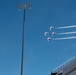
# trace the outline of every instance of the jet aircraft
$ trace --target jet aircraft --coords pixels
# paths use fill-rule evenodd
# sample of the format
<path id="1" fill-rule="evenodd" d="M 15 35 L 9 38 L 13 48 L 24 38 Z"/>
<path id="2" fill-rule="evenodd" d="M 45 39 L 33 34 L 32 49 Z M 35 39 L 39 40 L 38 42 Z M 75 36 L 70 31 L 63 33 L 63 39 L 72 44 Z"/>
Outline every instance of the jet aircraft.
<path id="1" fill-rule="evenodd" d="M 46 40 L 49 42 L 52 38 L 48 37 Z"/>
<path id="2" fill-rule="evenodd" d="M 48 32 L 46 32 L 45 31 L 44 36 L 47 36 L 48 34 Z"/>
<path id="3" fill-rule="evenodd" d="M 48 28 L 50 29 L 48 30 L 53 30 L 55 28 L 52 26 Z"/>
<path id="4" fill-rule="evenodd" d="M 56 35 L 56 32 L 52 32 L 51 34 L 52 36 Z"/>

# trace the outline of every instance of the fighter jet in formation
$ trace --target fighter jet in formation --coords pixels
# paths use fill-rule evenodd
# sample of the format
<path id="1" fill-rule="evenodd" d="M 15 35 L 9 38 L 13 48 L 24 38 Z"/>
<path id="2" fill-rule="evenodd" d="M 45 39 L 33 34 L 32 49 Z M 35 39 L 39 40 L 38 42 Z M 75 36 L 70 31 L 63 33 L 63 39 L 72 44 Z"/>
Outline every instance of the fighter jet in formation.
<path id="1" fill-rule="evenodd" d="M 53 39 L 49 37 L 46 39 L 48 42 Z"/>
<path id="2" fill-rule="evenodd" d="M 56 35 L 56 32 L 52 32 L 51 34 L 52 36 Z"/>
<path id="3" fill-rule="evenodd" d="M 45 31 L 44 36 L 46 36 L 50 33 L 46 32 Z"/>
<path id="4" fill-rule="evenodd" d="M 53 30 L 55 28 L 52 26 L 48 28 L 50 29 L 48 30 Z"/>

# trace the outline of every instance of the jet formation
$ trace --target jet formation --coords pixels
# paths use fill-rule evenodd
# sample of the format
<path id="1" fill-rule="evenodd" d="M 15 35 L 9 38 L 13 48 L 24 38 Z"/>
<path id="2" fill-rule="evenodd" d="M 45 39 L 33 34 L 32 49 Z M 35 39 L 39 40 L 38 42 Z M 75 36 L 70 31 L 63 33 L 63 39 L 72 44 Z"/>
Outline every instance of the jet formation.
<path id="1" fill-rule="evenodd" d="M 55 36 L 56 34 L 56 32 L 52 32 L 52 30 L 55 28 L 52 26 L 50 27 L 49 28 L 50 32 L 46 32 L 45 31 L 44 36 L 52 35 L 50 36 Z M 48 37 L 45 39 L 48 41 L 52 40 L 52 38 Z"/>

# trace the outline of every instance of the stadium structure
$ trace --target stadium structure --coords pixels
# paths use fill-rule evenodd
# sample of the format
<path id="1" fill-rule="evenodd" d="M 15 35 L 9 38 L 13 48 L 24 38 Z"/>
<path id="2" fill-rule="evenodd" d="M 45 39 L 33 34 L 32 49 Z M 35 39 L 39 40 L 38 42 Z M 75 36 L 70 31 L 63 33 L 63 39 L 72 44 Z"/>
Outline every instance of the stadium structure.
<path id="1" fill-rule="evenodd" d="M 51 71 L 51 75 L 76 75 L 76 57 L 74 57 L 70 59 L 61 65 Z"/>

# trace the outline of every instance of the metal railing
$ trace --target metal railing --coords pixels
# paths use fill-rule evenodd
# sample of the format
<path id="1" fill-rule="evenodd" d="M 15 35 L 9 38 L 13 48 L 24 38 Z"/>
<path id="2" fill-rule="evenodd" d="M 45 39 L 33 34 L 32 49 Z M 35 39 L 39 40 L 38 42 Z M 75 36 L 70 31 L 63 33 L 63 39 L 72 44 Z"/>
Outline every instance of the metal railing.
<path id="1" fill-rule="evenodd" d="M 74 56 L 74 57 L 70 59 L 56 68 L 52 70 L 52 73 L 56 73 L 60 71 L 65 67 L 72 63 L 72 62 L 76 61 L 76 56 Z"/>

